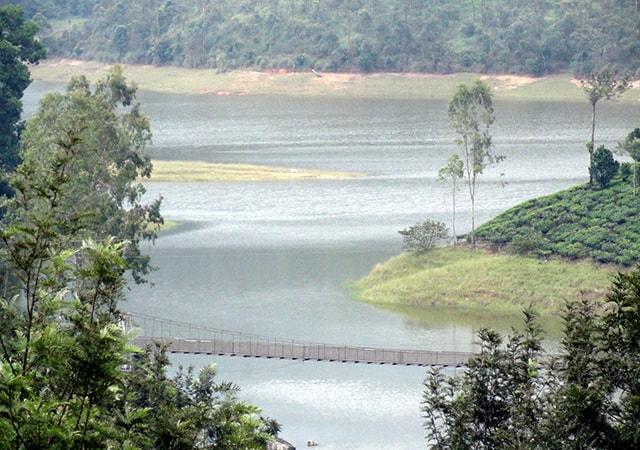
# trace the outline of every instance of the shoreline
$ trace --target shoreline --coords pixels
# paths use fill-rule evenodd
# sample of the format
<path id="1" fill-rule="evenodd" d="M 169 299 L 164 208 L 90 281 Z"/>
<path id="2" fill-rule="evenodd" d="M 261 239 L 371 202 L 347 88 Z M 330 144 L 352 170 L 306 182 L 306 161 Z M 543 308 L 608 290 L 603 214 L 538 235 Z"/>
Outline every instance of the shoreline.
<path id="1" fill-rule="evenodd" d="M 579 83 L 569 74 L 551 75 L 537 78 L 513 75 L 492 75 L 465 73 L 446 74 L 398 73 L 333 73 L 291 72 L 284 70 L 262 71 L 247 70 L 219 73 L 214 69 L 189 69 L 170 66 L 157 66 L 121 64 L 127 79 L 136 82 L 140 90 L 145 90 L 178 94 L 223 96 L 244 95 L 316 96 L 354 98 L 407 99 L 450 99 L 458 83 L 467 83 L 477 78 L 483 79 L 492 87 L 496 100 L 561 101 L 587 101 Z M 112 65 L 100 62 L 62 59 L 51 59 L 29 67 L 34 81 L 66 83 L 72 76 L 85 75 L 91 82 L 101 78 Z M 635 87 L 624 95 L 621 101 L 640 101 L 640 89 Z"/>

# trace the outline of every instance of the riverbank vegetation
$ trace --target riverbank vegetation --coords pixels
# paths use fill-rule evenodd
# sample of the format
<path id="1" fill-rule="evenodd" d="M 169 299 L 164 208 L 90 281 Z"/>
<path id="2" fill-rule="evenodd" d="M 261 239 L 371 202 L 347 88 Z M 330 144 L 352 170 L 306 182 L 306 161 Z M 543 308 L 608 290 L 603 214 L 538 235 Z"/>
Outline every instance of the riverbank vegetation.
<path id="1" fill-rule="evenodd" d="M 404 253 L 376 266 L 369 274 L 354 283 L 358 298 L 364 301 L 385 305 L 399 305 L 429 307 L 447 307 L 462 309 L 500 311 L 506 313 L 518 313 L 530 304 L 545 314 L 555 314 L 559 312 L 565 301 L 585 298 L 594 300 L 604 296 L 610 284 L 611 277 L 615 270 L 613 266 L 600 266 L 588 261 L 569 263 L 559 259 L 542 260 L 538 258 L 492 252 L 488 249 L 479 247 L 476 252 L 469 246 L 464 246 L 437 248 L 427 252 L 416 252 Z"/>
<path id="2" fill-rule="evenodd" d="M 566 300 L 585 298 L 594 300 L 603 298 L 613 273 L 637 264 L 640 258 L 640 226 L 638 222 L 637 196 L 630 178 L 631 169 L 625 164 L 608 187 L 593 189 L 586 184 L 573 187 L 551 195 L 530 200 L 517 205 L 477 228 L 476 233 L 480 249 L 475 253 L 466 246 L 437 248 L 431 251 L 405 253 L 377 267 L 368 275 L 355 283 L 363 300 L 376 303 L 430 306 L 439 305 L 457 308 L 489 308 L 493 310 L 518 311 L 530 303 L 543 313 L 558 313 Z"/>
<path id="3" fill-rule="evenodd" d="M 608 67 L 635 74 L 639 66 L 638 3 L 607 0 L 570 2 L 558 0 L 541 2 L 509 1 L 447 0 L 433 2 L 402 0 L 341 1 L 280 0 L 203 2 L 199 0 L 168 1 L 144 0 L 135 2 L 80 0 L 63 3 L 44 0 L 15 0 L 40 27 L 39 36 L 52 56 L 114 62 L 195 68 L 212 68 L 219 72 L 242 69 L 335 72 L 396 72 L 447 73 L 464 72 L 528 74 L 536 76 L 565 72 L 581 75 Z"/>

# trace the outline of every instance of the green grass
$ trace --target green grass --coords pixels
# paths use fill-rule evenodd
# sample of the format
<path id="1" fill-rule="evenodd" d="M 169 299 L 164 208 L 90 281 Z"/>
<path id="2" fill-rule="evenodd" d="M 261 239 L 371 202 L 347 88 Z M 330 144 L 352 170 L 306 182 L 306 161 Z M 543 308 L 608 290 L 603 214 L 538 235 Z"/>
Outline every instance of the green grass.
<path id="1" fill-rule="evenodd" d="M 374 268 L 370 274 L 354 283 L 359 299 L 376 304 L 421 307 L 443 307 L 470 310 L 483 310 L 504 313 L 517 313 L 532 303 L 538 311 L 547 314 L 555 314 L 560 310 L 565 301 L 582 297 L 601 298 L 607 291 L 614 268 L 599 266 L 587 261 L 569 263 L 559 260 L 544 260 L 500 253 L 496 254 L 480 249 L 474 251 L 467 247 L 445 247 L 422 253 L 404 253 Z"/>

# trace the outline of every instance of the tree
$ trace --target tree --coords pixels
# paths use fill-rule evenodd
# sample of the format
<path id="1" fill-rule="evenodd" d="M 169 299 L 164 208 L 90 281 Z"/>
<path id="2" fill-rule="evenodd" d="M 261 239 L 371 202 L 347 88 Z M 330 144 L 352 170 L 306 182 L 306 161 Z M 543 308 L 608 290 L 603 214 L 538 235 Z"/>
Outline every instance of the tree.
<path id="1" fill-rule="evenodd" d="M 492 141 L 489 128 L 495 119 L 493 107 L 493 98 L 490 87 L 484 82 L 476 79 L 471 85 L 459 84 L 454 95 L 447 108 L 450 126 L 459 136 L 454 142 L 461 147 L 463 154 L 464 167 L 471 205 L 471 242 L 474 247 L 476 243 L 475 232 L 475 205 L 477 178 L 487 166 L 501 161 L 505 157 L 492 154 Z"/>
<path id="2" fill-rule="evenodd" d="M 611 151 L 602 146 L 600 146 L 595 152 L 590 170 L 591 178 L 602 188 L 607 188 L 610 184 L 613 178 L 617 173 L 619 169 L 619 163 L 615 160 Z"/>
<path id="3" fill-rule="evenodd" d="M 411 227 L 398 232 L 403 236 L 404 248 L 410 251 L 427 251 L 433 248 L 437 242 L 448 238 L 448 230 L 446 226 L 443 222 L 428 219 Z"/>
<path id="4" fill-rule="evenodd" d="M 116 69 L 91 91 L 85 79 L 74 79 L 66 94 L 54 94 L 46 99 L 36 119 L 29 123 L 24 161 L 7 177 L 15 195 L 0 202 L 4 214 L 0 223 L 0 263 L 4 289 L 0 296 L 0 448 L 33 449 L 136 448 L 142 449 L 163 448 L 263 448 L 280 427 L 276 423 L 259 415 L 259 408 L 236 400 L 237 386 L 214 382 L 215 368 L 207 367 L 196 376 L 190 370 L 169 381 L 165 374 L 168 360 L 164 351 L 140 350 L 129 344 L 132 336 L 124 334 L 121 324 L 124 318 L 119 308 L 126 285 L 130 242 L 124 236 L 137 236 L 148 221 L 141 218 L 142 205 L 131 205 L 131 198 L 138 199 L 139 190 L 129 185 L 138 172 L 149 173 L 151 169 L 135 151 L 145 140 L 147 126 L 134 105 L 128 113 L 114 111 L 130 106 L 135 90 L 121 80 Z M 130 372 L 122 370 L 124 364 L 133 368 Z M 115 229 L 120 237 L 108 234 Z"/>
<path id="5" fill-rule="evenodd" d="M 481 448 L 494 449 L 523 448 L 545 448 L 533 445 L 542 437 L 544 403 L 545 399 L 545 372 L 541 370 L 542 349 L 541 330 L 536 323 L 536 314 L 529 307 L 525 312 L 525 329 L 521 332 L 515 332 L 504 347 L 502 335 L 492 330 L 482 329 L 477 333 L 481 347 L 479 353 L 468 361 L 466 370 L 461 377 L 447 379 L 439 368 L 431 370 L 424 382 L 422 410 L 429 443 L 433 449 Z"/>
<path id="6" fill-rule="evenodd" d="M 141 202 L 146 189 L 137 179 L 150 176 L 152 168 L 150 157 L 141 153 L 151 140 L 150 124 L 136 100 L 137 85 L 126 82 L 121 66 L 116 66 L 92 88 L 86 77 L 75 77 L 69 82 L 66 93 L 51 93 L 44 96 L 32 118 L 27 121 L 21 144 L 22 152 L 26 165 L 36 171 L 69 153 L 66 174 L 74 181 L 67 184 L 68 194 L 59 199 L 62 210 L 75 210 L 80 205 L 87 205 L 79 226 L 85 231 L 78 237 L 93 233 L 103 236 L 113 236 L 129 243 L 125 248 L 125 259 L 136 281 L 142 281 L 151 268 L 149 256 L 142 255 L 139 246 L 141 240 L 153 241 L 163 220 L 160 214 L 161 197 L 145 205 Z"/>
<path id="7" fill-rule="evenodd" d="M 622 143 L 618 147 L 622 153 L 627 155 L 632 158 L 633 162 L 633 176 L 632 180 L 633 188 L 633 194 L 635 197 L 636 192 L 638 172 L 637 170 L 640 159 L 640 128 L 636 128 L 630 132 Z"/>
<path id="8" fill-rule="evenodd" d="M 44 46 L 34 37 L 38 29 L 34 22 L 25 21 L 22 9 L 17 6 L 10 5 L 0 8 L 0 174 L 5 174 L 17 167 L 20 162 L 20 157 L 18 151 L 18 145 L 21 128 L 20 119 L 22 111 L 21 97 L 31 81 L 27 63 L 34 64 L 47 56 Z M 9 194 L 7 183 L 2 181 L 0 185 L 0 194 Z"/>
<path id="9" fill-rule="evenodd" d="M 530 307 L 525 312 L 525 332 L 515 332 L 504 346 L 502 336 L 493 331 L 483 329 L 478 334 L 481 346 L 480 352 L 468 361 L 467 368 L 459 378 L 448 378 L 439 370 L 431 370 L 424 382 L 422 409 L 430 449 L 474 448 L 511 449 L 601 449 L 638 448 L 640 442 L 640 271 L 616 274 L 604 302 L 595 302 L 584 298 L 568 301 L 562 315 L 564 322 L 564 332 L 559 355 L 546 355 L 542 348 L 541 331 L 535 322 L 536 315 Z"/>
<path id="10" fill-rule="evenodd" d="M 458 184 L 458 179 L 462 179 L 464 176 L 464 164 L 457 153 L 454 153 L 449 159 L 446 165 L 439 169 L 438 174 L 438 181 L 445 183 L 446 182 L 450 183 L 452 199 L 452 224 L 453 242 L 455 246 L 457 244 L 456 223 L 456 194 L 459 189 Z"/>
<path id="11" fill-rule="evenodd" d="M 595 145 L 596 107 L 600 101 L 614 101 L 631 87 L 631 77 L 628 75 L 620 76 L 616 73 L 609 70 L 604 70 L 598 73 L 591 73 L 585 78 L 581 80 L 581 86 L 585 93 L 592 108 L 591 133 L 590 141 L 587 145 L 590 157 L 590 162 L 589 167 L 591 168 L 593 164 Z M 590 171 L 590 179 L 589 184 L 593 187 L 593 175 Z"/>

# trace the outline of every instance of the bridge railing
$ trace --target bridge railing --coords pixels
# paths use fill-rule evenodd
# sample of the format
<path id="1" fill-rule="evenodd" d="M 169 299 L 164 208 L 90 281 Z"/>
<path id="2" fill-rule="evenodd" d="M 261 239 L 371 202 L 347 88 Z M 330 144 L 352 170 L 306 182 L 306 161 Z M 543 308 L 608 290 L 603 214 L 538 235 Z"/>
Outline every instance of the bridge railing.
<path id="1" fill-rule="evenodd" d="M 126 327 L 138 326 L 143 330 L 143 335 L 134 340 L 138 345 L 143 346 L 154 341 L 163 340 L 167 343 L 169 352 L 182 353 L 241 356 L 304 360 L 332 361 L 377 364 L 448 366 L 462 366 L 474 354 L 470 353 L 417 350 L 390 349 L 367 347 L 345 346 L 289 340 L 253 334 L 222 330 L 134 313 L 125 319 Z"/>

